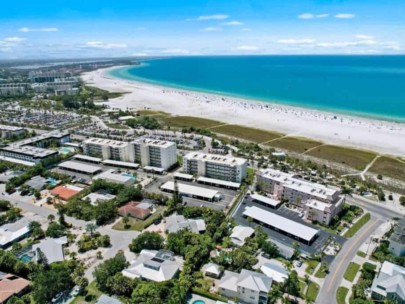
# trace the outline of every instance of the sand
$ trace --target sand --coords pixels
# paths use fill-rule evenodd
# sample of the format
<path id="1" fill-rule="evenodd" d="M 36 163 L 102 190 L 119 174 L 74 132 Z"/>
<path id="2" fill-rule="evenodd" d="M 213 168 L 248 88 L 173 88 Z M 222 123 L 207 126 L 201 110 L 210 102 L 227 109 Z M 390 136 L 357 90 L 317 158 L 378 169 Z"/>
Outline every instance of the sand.
<path id="1" fill-rule="evenodd" d="M 319 140 L 328 144 L 332 144 L 355 147 L 387 154 L 405 156 L 405 124 L 359 117 L 275 104 L 199 92 L 171 88 L 140 82 L 131 81 L 113 78 L 106 73 L 108 69 L 102 69 L 82 74 L 83 81 L 89 85 L 114 92 L 127 92 L 122 96 L 107 102 L 111 108 L 132 109 L 140 110 L 145 108 L 153 110 L 163 111 L 175 115 L 181 115 L 194 116 L 218 120 L 226 123 L 242 125 L 286 133 L 290 136 L 299 136 Z"/>

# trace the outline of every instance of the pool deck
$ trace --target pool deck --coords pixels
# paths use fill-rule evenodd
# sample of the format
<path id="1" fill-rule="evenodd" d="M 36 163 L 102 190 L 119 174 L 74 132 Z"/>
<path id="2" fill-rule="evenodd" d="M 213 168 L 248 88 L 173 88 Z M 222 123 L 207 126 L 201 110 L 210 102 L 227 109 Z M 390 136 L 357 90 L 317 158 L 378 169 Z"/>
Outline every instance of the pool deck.
<path id="1" fill-rule="evenodd" d="M 191 294 L 191 298 L 189 300 L 188 298 L 187 304 L 191 304 L 195 301 L 199 300 L 204 301 L 205 304 L 216 304 L 216 301 L 212 300 L 208 298 L 203 297 L 195 294 Z"/>

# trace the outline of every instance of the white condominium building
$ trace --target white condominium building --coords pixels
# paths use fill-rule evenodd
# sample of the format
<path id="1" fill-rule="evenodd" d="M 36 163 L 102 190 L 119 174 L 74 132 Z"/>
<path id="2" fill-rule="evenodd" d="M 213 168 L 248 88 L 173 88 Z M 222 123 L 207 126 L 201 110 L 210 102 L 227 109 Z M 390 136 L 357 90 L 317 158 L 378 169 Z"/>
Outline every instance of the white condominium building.
<path id="1" fill-rule="evenodd" d="M 157 140 L 153 139 L 143 138 L 135 141 L 131 143 L 133 146 L 134 161 L 139 164 L 143 167 L 147 166 L 159 168 L 166 170 L 168 169 L 177 163 L 177 148 L 175 142 Z"/>
<path id="2" fill-rule="evenodd" d="M 247 166 L 247 159 L 211 154 L 191 152 L 183 157 L 183 169 L 184 173 L 222 180 L 241 183 L 246 176 Z"/>
<path id="3" fill-rule="evenodd" d="M 11 126 L 5 125 L 0 125 L 0 137 L 3 138 L 9 138 L 15 136 L 17 136 L 25 132 L 25 129 L 20 127 Z"/>
<path id="4" fill-rule="evenodd" d="M 342 210 L 344 202 L 342 198 L 335 204 L 331 204 L 323 202 L 316 200 L 309 200 L 305 203 L 304 210 L 305 218 L 308 220 L 325 224 L 325 225 L 329 225 L 335 216 L 339 214 Z"/>
<path id="5" fill-rule="evenodd" d="M 129 161 L 134 162 L 133 147 L 130 143 L 126 142 L 119 141 L 107 139 L 93 138 L 89 138 L 83 142 L 83 148 L 84 154 L 92 157 L 96 157 L 104 159 L 108 159 L 127 162 Z"/>
<path id="6" fill-rule="evenodd" d="M 263 190 L 274 195 L 279 199 L 287 199 L 291 204 L 301 205 L 305 202 L 312 199 L 328 203 L 336 203 L 341 199 L 339 190 L 332 189 L 320 184 L 310 182 L 297 178 L 297 175 L 286 173 L 272 169 L 264 169 L 257 172 L 257 182 Z"/>

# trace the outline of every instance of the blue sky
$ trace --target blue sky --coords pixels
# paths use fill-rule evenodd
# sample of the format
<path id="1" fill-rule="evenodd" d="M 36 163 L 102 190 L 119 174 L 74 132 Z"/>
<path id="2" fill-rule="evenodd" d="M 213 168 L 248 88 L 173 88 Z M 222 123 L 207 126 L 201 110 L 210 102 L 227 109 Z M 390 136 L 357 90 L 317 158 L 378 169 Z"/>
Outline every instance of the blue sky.
<path id="1" fill-rule="evenodd" d="M 293 54 L 403 54 L 405 47 L 405 1 L 401 0 L 217 0 L 213 1 L 191 0 L 118 0 L 113 1 L 97 0 L 42 0 L 38 1 L 22 0 L 2 2 L 0 12 L 0 59 L 27 58 L 66 58 L 104 56 L 178 55 Z"/>

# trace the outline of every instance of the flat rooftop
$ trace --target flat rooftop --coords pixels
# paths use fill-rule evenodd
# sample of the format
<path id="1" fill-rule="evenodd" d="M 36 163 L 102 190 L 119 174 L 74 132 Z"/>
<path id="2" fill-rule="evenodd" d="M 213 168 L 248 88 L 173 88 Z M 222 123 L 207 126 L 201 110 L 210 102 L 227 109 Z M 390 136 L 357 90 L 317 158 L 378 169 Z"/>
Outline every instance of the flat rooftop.
<path id="1" fill-rule="evenodd" d="M 220 193 L 218 191 L 190 185 L 181 183 L 177 183 L 178 189 L 179 192 L 183 194 L 201 197 L 212 199 L 217 195 Z M 174 182 L 172 181 L 168 181 L 159 188 L 163 189 L 161 190 L 174 191 Z"/>
<path id="2" fill-rule="evenodd" d="M 101 162 L 105 165 L 107 165 L 121 167 L 126 167 L 130 168 L 137 169 L 141 166 L 140 165 L 136 163 L 120 161 L 112 160 L 105 160 Z"/>
<path id="3" fill-rule="evenodd" d="M 72 157 L 75 159 L 86 161 L 88 161 L 96 163 L 99 163 L 103 160 L 100 158 L 98 158 L 85 155 L 77 154 Z"/>
<path id="4" fill-rule="evenodd" d="M 0 130 L 16 131 L 21 131 L 25 129 L 23 128 L 14 126 L 4 125 L 0 124 Z"/>
<path id="5" fill-rule="evenodd" d="M 36 142 L 44 140 L 56 138 L 59 139 L 66 136 L 70 135 L 70 133 L 66 131 L 61 131 L 55 130 L 45 133 L 41 134 L 31 138 L 22 140 L 23 141 L 14 142 L 15 145 L 29 145 Z"/>
<path id="6" fill-rule="evenodd" d="M 197 181 L 203 183 L 220 185 L 222 186 L 234 188 L 240 188 L 241 184 L 239 183 L 227 181 L 222 180 L 218 179 L 209 178 L 205 177 L 198 177 Z"/>
<path id="7" fill-rule="evenodd" d="M 177 172 L 172 175 L 176 178 L 179 178 L 184 179 L 191 180 L 195 177 L 192 175 L 179 172 Z"/>
<path id="8" fill-rule="evenodd" d="M 93 180 L 101 179 L 105 179 L 113 181 L 122 183 L 126 183 L 131 181 L 135 181 L 135 179 L 134 177 L 127 174 L 125 174 L 121 172 L 118 173 L 116 170 L 112 169 L 111 169 L 97 175 L 93 177 Z"/>
<path id="9" fill-rule="evenodd" d="M 132 142 L 134 143 L 145 144 L 149 146 L 153 146 L 162 148 L 166 148 L 175 145 L 175 143 L 170 141 L 159 140 L 148 138 L 142 138 L 134 141 Z"/>
<path id="10" fill-rule="evenodd" d="M 248 162 L 245 158 L 240 158 L 227 156 L 212 154 L 193 152 L 191 152 L 184 156 L 185 159 L 190 160 L 198 160 L 208 162 L 212 162 L 220 164 L 224 164 L 232 166 L 238 165 L 242 165 Z"/>
<path id="11" fill-rule="evenodd" d="M 309 242 L 318 234 L 319 230 L 312 228 L 297 222 L 270 212 L 269 212 L 257 207 L 253 206 L 251 207 L 247 207 L 243 213 L 243 215 L 251 218 L 258 221 L 271 226 L 279 230 L 300 238 Z"/>
<path id="12" fill-rule="evenodd" d="M 280 183 L 285 187 L 301 192 L 306 193 L 318 197 L 322 199 L 332 199 L 334 196 L 339 195 L 339 191 L 325 186 L 317 183 L 314 183 L 297 178 L 294 174 L 286 173 L 277 170 L 271 169 L 264 169 L 260 170 L 258 174 L 265 178 L 271 179 Z"/>
<path id="13" fill-rule="evenodd" d="M 128 146 L 128 142 L 119 141 L 115 140 L 98 138 L 89 138 L 84 141 L 83 144 L 89 144 L 105 146 L 120 148 Z"/>
<path id="14" fill-rule="evenodd" d="M 73 161 L 67 161 L 58 165 L 59 168 L 62 169 L 70 170 L 79 172 L 83 172 L 89 174 L 94 174 L 102 170 L 100 167 L 86 164 L 81 163 Z"/>
<path id="15" fill-rule="evenodd" d="M 281 202 L 265 196 L 257 194 L 253 194 L 251 195 L 250 195 L 253 200 L 256 200 L 267 205 L 269 205 L 273 207 L 277 207 Z"/>
<path id="16" fill-rule="evenodd" d="M 56 151 L 51 150 L 27 145 L 24 146 L 12 144 L 6 147 L 2 148 L 1 149 L 1 150 L 25 155 L 39 158 L 43 158 L 52 155 L 58 154 L 58 152 Z"/>

